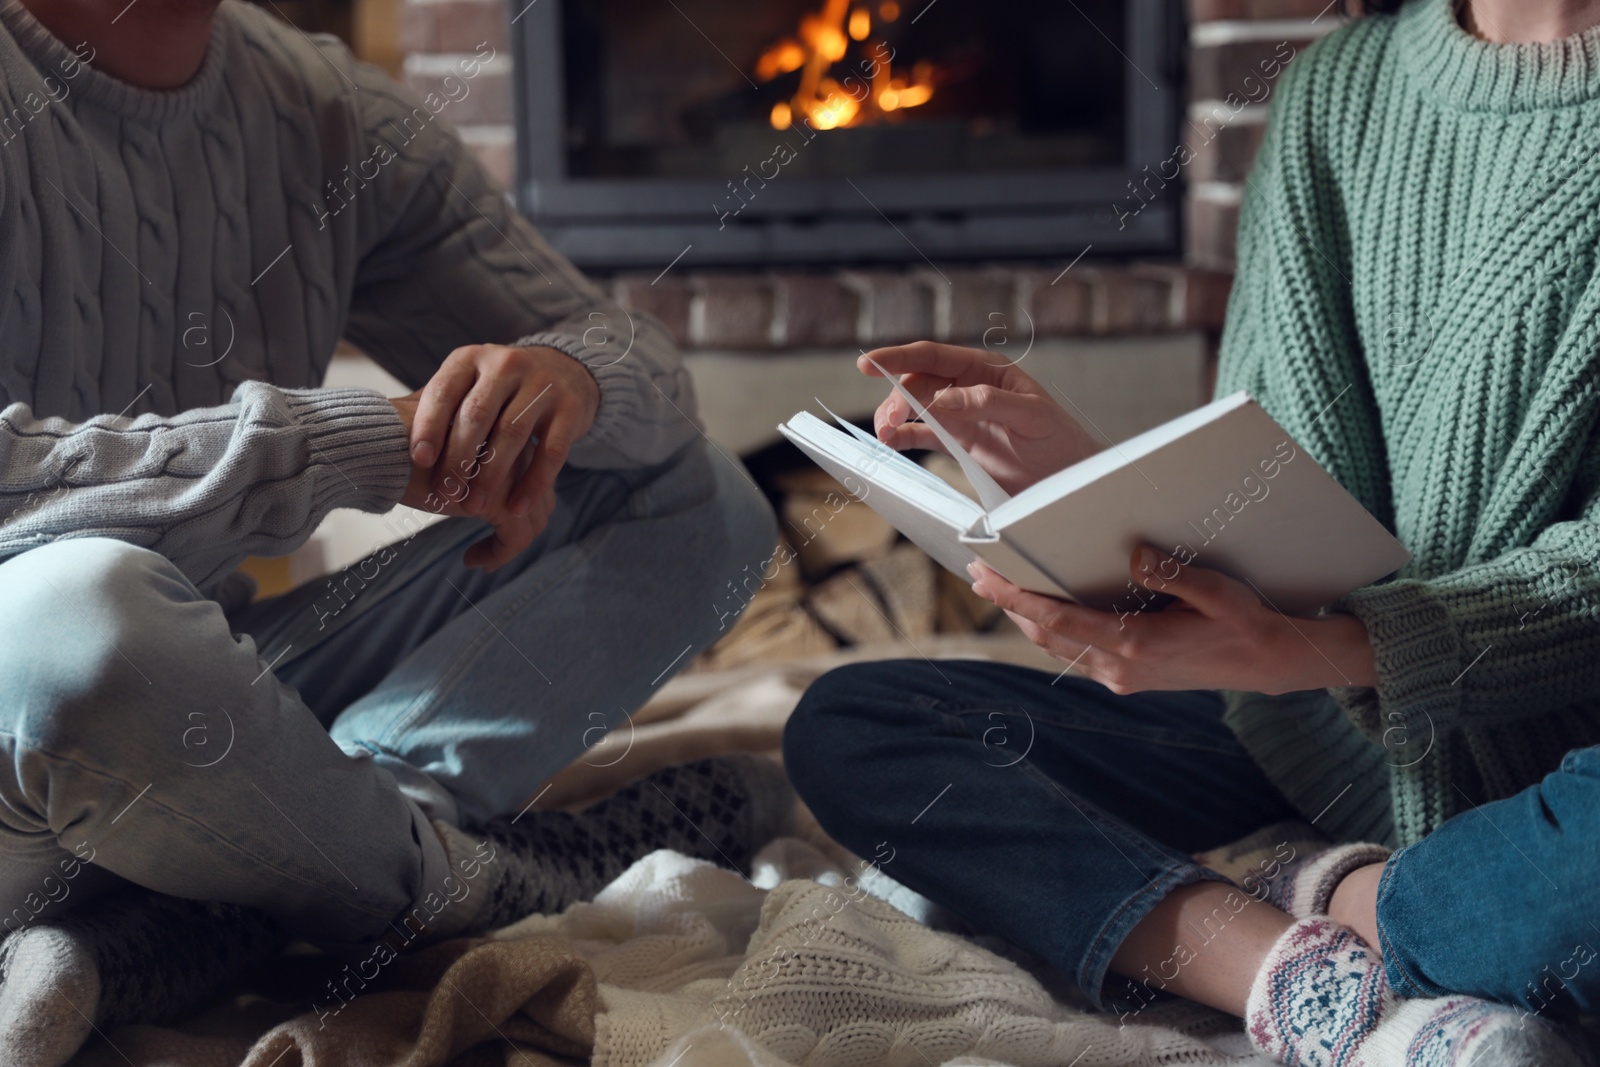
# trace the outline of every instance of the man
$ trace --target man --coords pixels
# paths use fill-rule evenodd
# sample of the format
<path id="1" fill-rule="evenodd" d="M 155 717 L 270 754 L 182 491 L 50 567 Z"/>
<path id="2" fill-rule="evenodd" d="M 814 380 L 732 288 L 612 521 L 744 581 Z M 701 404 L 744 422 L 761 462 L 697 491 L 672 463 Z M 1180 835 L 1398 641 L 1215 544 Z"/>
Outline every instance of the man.
<path id="1" fill-rule="evenodd" d="M 740 862 L 780 820 L 781 787 L 751 763 L 721 762 L 671 770 L 581 816 L 526 811 L 536 787 L 602 737 L 717 634 L 717 594 L 746 564 L 770 556 L 772 517 L 742 471 L 704 444 L 686 371 L 659 326 L 612 305 L 511 210 L 447 124 L 493 52 L 484 47 L 438 93 L 419 100 L 327 39 L 313 39 L 236 0 L 2 0 L 0 13 L 0 377 L 0 711 L 0 1062 L 61 1063 L 95 1023 L 168 1016 L 277 939 L 260 914 L 357 961 L 385 934 L 392 942 L 473 932 L 588 895 L 638 856 L 662 845 Z M 398 502 L 450 516 L 326 581 L 253 605 L 236 567 L 245 556 L 289 553 L 336 507 L 384 512 Z M 348 337 L 417 392 L 404 398 L 318 387 L 338 339 Z"/>

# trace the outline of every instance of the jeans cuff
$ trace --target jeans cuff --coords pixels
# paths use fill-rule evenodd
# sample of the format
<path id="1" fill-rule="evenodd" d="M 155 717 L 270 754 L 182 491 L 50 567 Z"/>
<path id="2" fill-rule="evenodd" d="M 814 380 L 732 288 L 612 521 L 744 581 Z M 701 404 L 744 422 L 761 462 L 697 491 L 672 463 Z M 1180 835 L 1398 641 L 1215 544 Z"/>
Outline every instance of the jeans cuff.
<path id="1" fill-rule="evenodd" d="M 1379 940 L 1378 947 L 1390 986 L 1396 995 L 1405 998 L 1430 997 L 1443 995 L 1444 991 L 1420 983 L 1401 960 L 1402 949 L 1385 920 L 1385 902 L 1392 895 L 1397 864 L 1409 849 L 1403 848 L 1391 854 L 1381 875 L 1375 903 L 1376 924 Z"/>
<path id="2" fill-rule="evenodd" d="M 422 856 L 420 885 L 417 896 L 422 897 L 431 891 L 437 891 L 446 885 L 446 878 L 452 875 L 452 865 L 444 844 L 432 826 L 429 814 L 408 797 L 408 803 L 421 845 Z"/>
<path id="3" fill-rule="evenodd" d="M 438 819 L 455 826 L 461 826 L 460 806 L 449 790 L 431 775 L 377 744 L 362 740 L 335 739 L 348 752 L 352 749 L 371 754 L 374 764 L 392 776 L 400 792 L 427 820 Z"/>
<path id="4" fill-rule="evenodd" d="M 424 929 L 418 918 L 418 904 L 432 893 L 437 895 L 452 871 L 450 860 L 443 843 L 433 828 L 427 815 L 415 802 L 408 799 L 407 804 L 412 821 L 411 837 L 419 849 L 418 875 L 412 901 L 370 933 L 343 939 L 318 937 L 306 939 L 329 955 L 346 963 L 369 962 L 386 951 L 379 946 L 387 945 L 390 954 L 412 943 Z"/>
<path id="5" fill-rule="evenodd" d="M 1111 961 L 1132 930 L 1163 900 L 1176 888 L 1205 881 L 1216 881 L 1233 885 L 1232 880 L 1216 871 L 1194 863 L 1180 863 L 1153 877 L 1147 885 L 1128 898 L 1100 929 L 1079 969 L 1078 985 L 1096 1010 L 1115 1011 L 1124 1016 L 1141 1010 L 1150 1001 L 1106 995 L 1103 988 L 1109 975 Z M 1123 979 L 1132 988 L 1140 984 L 1134 979 Z M 1145 987 L 1155 992 L 1146 981 Z"/>

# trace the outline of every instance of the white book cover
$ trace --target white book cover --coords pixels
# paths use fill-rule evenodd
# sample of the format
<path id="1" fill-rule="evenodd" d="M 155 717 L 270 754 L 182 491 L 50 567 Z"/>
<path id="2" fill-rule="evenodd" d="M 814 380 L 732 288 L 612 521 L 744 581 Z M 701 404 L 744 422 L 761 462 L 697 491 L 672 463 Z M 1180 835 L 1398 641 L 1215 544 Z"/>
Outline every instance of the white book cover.
<path id="1" fill-rule="evenodd" d="M 965 579 L 967 564 L 978 558 L 1022 588 L 1108 610 L 1131 611 L 1150 595 L 1131 586 L 1130 559 L 1137 545 L 1150 544 L 1185 563 L 1213 568 L 1253 586 L 1265 603 L 1288 614 L 1307 614 L 1392 573 L 1411 555 L 1246 393 L 1235 393 L 1096 454 L 1010 497 L 892 375 L 886 375 L 960 465 L 980 497 L 976 502 L 919 465 L 836 416 L 837 427 L 804 411 L 778 427 L 781 433 L 938 562 Z"/>

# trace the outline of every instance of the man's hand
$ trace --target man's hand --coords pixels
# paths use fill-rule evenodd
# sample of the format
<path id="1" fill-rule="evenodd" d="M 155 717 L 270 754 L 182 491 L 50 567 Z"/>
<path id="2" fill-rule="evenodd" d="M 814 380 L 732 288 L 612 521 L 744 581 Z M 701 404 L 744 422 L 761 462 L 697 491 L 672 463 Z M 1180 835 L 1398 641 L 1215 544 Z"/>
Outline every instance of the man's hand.
<path id="1" fill-rule="evenodd" d="M 1007 492 L 1015 493 L 1103 448 L 1036 381 L 1009 362 L 996 363 L 989 352 L 924 341 L 875 351 L 858 359 L 858 367 L 868 375 L 878 375 L 869 360 L 875 361 L 904 385 Z M 879 407 L 873 420 L 878 438 L 895 449 L 913 448 L 945 451 L 929 427 L 913 420 L 914 412 L 900 394 L 892 393 Z"/>
<path id="2" fill-rule="evenodd" d="M 487 462 L 472 483 L 462 505 L 466 514 L 484 516 L 503 501 L 510 515 L 524 517 L 551 488 L 573 445 L 590 429 L 600 404 L 598 383 L 579 361 L 555 349 L 480 345 L 460 348 L 450 354 L 420 394 L 411 433 L 411 454 L 415 465 L 435 471 L 434 491 L 443 491 L 445 481 L 489 454 L 502 462 Z M 525 473 L 503 459 L 521 456 L 533 436 L 538 443 Z"/>
<path id="3" fill-rule="evenodd" d="M 1165 610 L 1110 613 L 1024 591 L 979 562 L 971 566 L 975 592 L 1003 608 L 1032 642 L 1119 695 L 1149 690 L 1225 689 L 1273 694 L 1310 689 L 1377 684 L 1372 648 L 1363 623 L 1350 614 L 1291 618 L 1265 606 L 1250 587 L 1213 570 L 1179 562 L 1145 546 L 1133 554 L 1132 574 L 1136 585 L 1177 598 Z"/>
<path id="4" fill-rule="evenodd" d="M 439 514 L 475 516 L 493 524 L 496 533 L 469 548 L 464 563 L 492 571 L 525 550 L 544 528 L 555 505 L 554 482 L 572 446 L 591 426 L 599 403 L 598 385 L 580 362 L 554 349 L 471 346 L 454 351 L 424 390 L 391 400 L 407 429 L 413 463 L 411 478 L 401 504 Z M 536 448 L 527 446 L 536 435 Z"/>
<path id="5" fill-rule="evenodd" d="M 556 503 L 553 487 L 523 516 L 512 515 L 502 501 L 476 516 L 495 525 L 495 534 L 470 547 L 464 557 L 464 564 L 491 572 L 527 548 L 545 525 Z M 438 472 L 412 463 L 410 479 L 400 503 L 405 506 L 443 515 L 463 516 L 468 514 L 462 505 L 473 483 L 482 473 L 485 466 L 496 461 L 507 462 L 486 444 L 480 456 L 463 465 L 454 473 L 441 476 Z M 390 400 L 406 427 L 409 438 L 422 391 Z M 525 452 L 516 461 L 515 474 L 524 473 L 531 457 Z M 435 481 L 441 484 L 436 492 Z"/>

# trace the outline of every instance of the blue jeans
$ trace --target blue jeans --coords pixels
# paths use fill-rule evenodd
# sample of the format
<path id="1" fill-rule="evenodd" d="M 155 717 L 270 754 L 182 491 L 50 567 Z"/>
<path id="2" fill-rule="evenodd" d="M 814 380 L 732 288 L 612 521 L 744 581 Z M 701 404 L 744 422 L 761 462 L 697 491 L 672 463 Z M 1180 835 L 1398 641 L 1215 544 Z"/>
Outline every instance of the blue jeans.
<path id="1" fill-rule="evenodd" d="M 1033 951 L 1070 979 L 1101 1008 L 1123 996 L 1122 981 L 1107 982 L 1108 965 L 1126 936 L 1172 888 L 1222 876 L 1194 862 L 1191 854 L 1232 841 L 1273 822 L 1298 817 L 1221 721 L 1222 700 L 1210 692 L 1151 693 L 1126 698 L 1085 680 L 993 663 L 904 660 L 842 667 L 814 682 L 790 720 L 784 738 L 785 764 L 800 794 L 829 834 L 893 878 L 957 913 L 978 928 Z"/>
<path id="2" fill-rule="evenodd" d="M 696 443 L 659 468 L 620 471 L 564 470 L 557 481 L 558 507 L 533 547 L 492 575 L 463 568 L 459 557 L 488 527 L 479 520 L 451 519 L 425 529 L 337 575 L 226 615 L 160 554 L 102 537 L 55 542 L 0 563 L 0 815 L 0 917 L 6 927 L 71 906 L 120 878 L 172 895 L 254 905 L 324 943 L 358 945 L 375 937 L 450 870 L 429 817 L 470 825 L 522 809 L 538 786 L 611 731 L 631 729 L 628 714 L 726 627 L 727 582 L 771 556 L 776 529 L 764 499 L 732 463 Z"/>
<path id="3" fill-rule="evenodd" d="M 1194 863 L 1191 854 L 1230 842 L 1275 821 L 1305 818 L 1282 797 L 1223 723 L 1221 699 L 1208 691 L 1117 696 L 1095 683 L 1001 664 L 904 660 L 850 666 L 828 673 L 811 687 L 791 719 L 784 738 L 785 763 L 802 796 L 831 835 L 893 878 L 954 911 L 973 925 L 1032 951 L 1069 978 L 1098 1006 L 1137 1005 L 1149 994 L 1107 974 L 1110 961 L 1131 930 L 1175 887 L 1220 876 Z M 1560 771 L 1520 794 L 1460 816 L 1387 862 L 1378 900 L 1378 920 L 1387 972 L 1402 996 L 1473 994 L 1561 1018 L 1600 1004 L 1600 914 L 1592 891 L 1600 865 L 1600 748 L 1570 753 Z"/>
<path id="4" fill-rule="evenodd" d="M 1387 972 L 1397 991 L 1410 997 L 1462 993 L 1522 1006 L 1524 1012 L 1558 1020 L 1600 1014 L 1600 899 L 1595 892 L 1600 873 L 1600 746 L 1568 752 L 1559 769 L 1517 794 L 1456 816 L 1423 840 L 1395 853 L 1386 865 L 1379 889 L 1377 916 Z"/>

